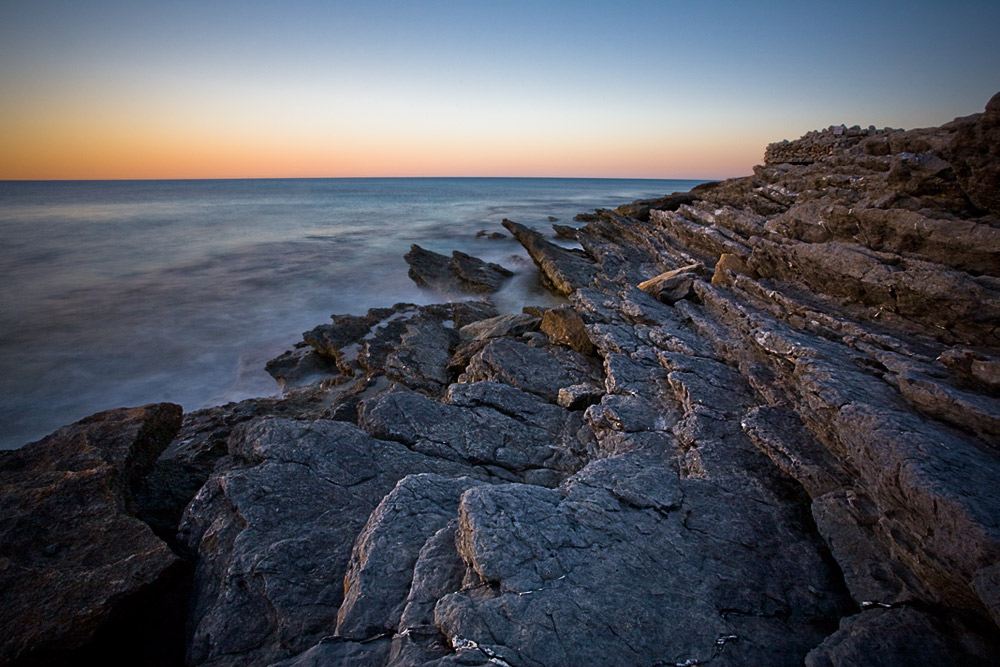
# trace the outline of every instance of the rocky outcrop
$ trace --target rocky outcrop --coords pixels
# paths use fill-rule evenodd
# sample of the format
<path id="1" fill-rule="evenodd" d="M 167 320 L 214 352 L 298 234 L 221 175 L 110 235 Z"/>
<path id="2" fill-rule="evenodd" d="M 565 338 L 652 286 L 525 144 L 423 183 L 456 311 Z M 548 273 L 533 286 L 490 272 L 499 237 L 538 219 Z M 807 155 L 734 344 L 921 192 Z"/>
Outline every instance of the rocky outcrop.
<path id="1" fill-rule="evenodd" d="M 567 250 L 517 222 L 503 221 L 534 261 L 544 284 L 567 300 L 561 307 L 502 315 L 486 302 L 396 306 L 335 318 L 304 335 L 304 344 L 268 365 L 286 384 L 286 396 L 196 412 L 150 471 L 132 484 L 136 509 L 162 536 L 179 526 L 175 549 L 193 565 L 186 660 L 191 664 L 372 665 L 712 665 L 996 664 L 1000 651 L 1000 223 L 992 199 L 997 167 L 994 99 L 985 113 L 933 128 L 906 131 L 836 127 L 768 147 L 765 162 L 748 177 L 580 216 L 581 227 L 557 230 L 581 245 Z M 440 256 L 441 281 L 475 274 Z"/>
<path id="2" fill-rule="evenodd" d="M 996 215 L 1000 215 L 1000 92 L 989 101 L 984 113 L 973 122 L 963 124 L 955 134 L 945 154 L 951 164 L 963 190 L 974 204 Z"/>
<path id="3" fill-rule="evenodd" d="M 555 245 L 546 240 L 536 231 L 506 219 L 501 223 L 526 249 L 538 267 L 542 282 L 556 293 L 563 295 L 571 294 L 575 290 L 577 285 L 587 284 L 597 271 L 591 259 L 581 253 Z"/>
<path id="4" fill-rule="evenodd" d="M 147 525 L 135 517 L 134 488 L 181 426 L 181 408 L 170 403 L 103 412 L 61 429 L 42 440 L 19 450 L 0 452 L 0 595 L 3 611 L 0 615 L 0 660 L 5 664 L 49 664 L 84 659 L 86 648 L 109 659 L 120 654 L 116 641 L 135 648 L 127 633 L 140 632 L 151 644 L 163 639 L 154 627 L 130 628 L 128 616 L 144 615 L 150 621 L 149 608 L 163 603 L 159 589 L 164 581 L 176 576 L 181 562 Z M 161 627 L 179 624 L 162 608 Z M 94 649 L 95 638 L 103 641 L 102 649 Z M 162 646 L 151 646 L 152 651 L 164 650 Z M 176 646 L 165 650 L 176 653 Z"/>
<path id="5" fill-rule="evenodd" d="M 414 244 L 404 258 L 410 266 L 409 273 L 410 278 L 419 285 L 447 292 L 461 292 L 477 294 L 496 292 L 513 273 L 504 267 L 494 263 L 488 263 L 459 251 L 454 251 L 451 258 L 432 252 Z"/>

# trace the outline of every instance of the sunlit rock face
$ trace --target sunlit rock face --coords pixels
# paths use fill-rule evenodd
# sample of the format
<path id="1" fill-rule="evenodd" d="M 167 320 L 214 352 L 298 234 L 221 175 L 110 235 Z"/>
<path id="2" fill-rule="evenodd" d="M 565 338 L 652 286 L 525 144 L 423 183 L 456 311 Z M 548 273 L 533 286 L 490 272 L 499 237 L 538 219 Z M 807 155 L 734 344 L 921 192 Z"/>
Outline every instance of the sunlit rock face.
<path id="1" fill-rule="evenodd" d="M 305 344 L 268 365 L 287 387 L 285 396 L 196 412 L 136 487 L 137 509 L 193 568 L 185 652 L 191 665 L 698 665 L 996 664 L 1000 643 L 1000 221 L 993 201 L 996 167 L 995 99 L 984 114 L 914 131 L 836 126 L 769 147 L 754 175 L 581 216 L 579 228 L 558 225 L 557 234 L 503 222 L 536 262 L 541 283 L 566 300 L 562 306 L 501 315 L 486 299 L 420 307 L 408 304 L 340 317 L 305 334 Z M 452 278 L 456 263 L 442 256 L 435 265 Z M 459 257 L 468 276 L 484 268 Z"/>

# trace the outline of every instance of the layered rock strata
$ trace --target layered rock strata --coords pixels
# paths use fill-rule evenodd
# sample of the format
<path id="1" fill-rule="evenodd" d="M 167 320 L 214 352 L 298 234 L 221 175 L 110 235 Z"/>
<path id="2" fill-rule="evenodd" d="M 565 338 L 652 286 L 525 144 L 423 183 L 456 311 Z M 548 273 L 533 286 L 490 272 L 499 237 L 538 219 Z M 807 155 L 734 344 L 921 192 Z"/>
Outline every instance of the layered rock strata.
<path id="1" fill-rule="evenodd" d="M 543 283 L 567 299 L 560 308 L 500 315 L 486 302 L 396 306 L 342 317 L 305 334 L 303 346 L 268 365 L 285 384 L 286 396 L 194 412 L 156 463 L 137 468 L 119 505 L 156 528 L 155 551 L 192 564 L 185 661 L 200 665 L 714 665 L 995 664 L 1000 656 L 1000 212 L 996 204 L 998 95 L 984 113 L 920 131 L 835 128 L 771 146 L 752 176 L 586 215 L 580 228 L 556 227 L 581 245 L 571 250 L 512 220 L 503 223 L 535 260 Z M 5 463 L 5 476 L 22 482 L 32 465 Z M 15 657 L 42 640 L 22 629 Z M 27 590 L 8 577 L 5 601 Z M 126 573 L 140 589 L 149 576 Z"/>

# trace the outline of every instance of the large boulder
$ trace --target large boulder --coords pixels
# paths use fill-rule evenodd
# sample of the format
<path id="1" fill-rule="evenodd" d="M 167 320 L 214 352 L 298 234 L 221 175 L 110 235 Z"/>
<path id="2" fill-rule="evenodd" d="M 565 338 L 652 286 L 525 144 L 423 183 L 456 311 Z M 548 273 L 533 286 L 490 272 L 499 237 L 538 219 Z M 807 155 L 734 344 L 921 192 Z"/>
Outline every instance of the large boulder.
<path id="1" fill-rule="evenodd" d="M 120 609 L 131 615 L 142 614 L 135 602 L 173 574 L 180 561 L 146 524 L 135 517 L 134 489 L 181 426 L 181 406 L 166 403 L 102 412 L 75 423 L 19 450 L 0 452 L 0 625 L 0 662 L 9 663 L 21 659 L 42 664 L 50 660 L 71 659 L 72 651 L 88 645 Z M 142 604 L 157 604 L 146 596 Z"/>

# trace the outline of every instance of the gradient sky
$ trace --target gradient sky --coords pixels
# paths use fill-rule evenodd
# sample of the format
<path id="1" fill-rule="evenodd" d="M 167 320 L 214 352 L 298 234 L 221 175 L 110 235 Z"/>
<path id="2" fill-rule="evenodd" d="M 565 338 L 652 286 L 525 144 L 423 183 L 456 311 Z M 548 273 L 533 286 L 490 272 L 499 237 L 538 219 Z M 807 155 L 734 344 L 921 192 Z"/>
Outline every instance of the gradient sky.
<path id="1" fill-rule="evenodd" d="M 1000 1 L 904 2 L 587 1 L 341 2 L 0 0 L 0 179 L 306 177 L 367 176 L 539 176 L 714 178 L 743 175 L 761 161 L 765 144 L 838 123 L 911 128 L 938 124 L 979 111 L 1000 87 Z"/>

